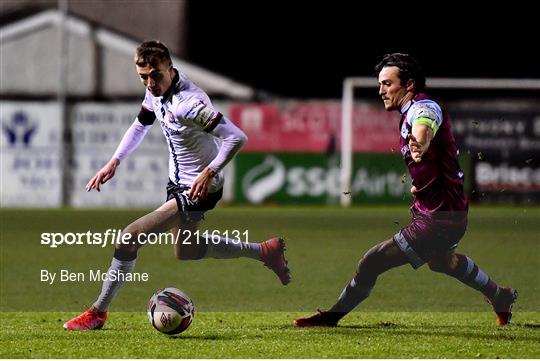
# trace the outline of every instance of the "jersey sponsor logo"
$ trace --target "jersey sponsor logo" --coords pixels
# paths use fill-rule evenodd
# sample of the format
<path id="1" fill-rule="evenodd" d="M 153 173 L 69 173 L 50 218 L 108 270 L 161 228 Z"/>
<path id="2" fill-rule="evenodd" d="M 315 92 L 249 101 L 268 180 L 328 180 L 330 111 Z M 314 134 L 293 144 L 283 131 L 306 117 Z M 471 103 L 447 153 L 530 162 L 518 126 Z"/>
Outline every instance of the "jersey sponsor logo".
<path id="1" fill-rule="evenodd" d="M 403 122 L 402 126 L 401 127 L 401 137 L 405 139 L 407 139 L 409 132 L 406 122 Z"/>
<path id="2" fill-rule="evenodd" d="M 201 100 L 196 100 L 189 108 L 187 115 L 188 117 L 192 118 L 196 117 L 200 110 L 206 107 L 206 104 Z"/>
<path id="3" fill-rule="evenodd" d="M 166 120 L 170 123 L 175 123 L 175 118 L 173 113 L 169 111 L 168 113 L 167 111 Z"/>
<path id="4" fill-rule="evenodd" d="M 405 160 L 405 158 L 406 158 L 410 155 L 409 148 L 408 144 L 405 144 L 407 145 L 402 146 L 400 150 L 400 151 L 402 154 Z"/>
<path id="5" fill-rule="evenodd" d="M 178 135 L 182 134 L 182 131 L 180 130 L 169 127 L 166 122 L 162 121 L 160 124 L 162 128 L 166 133 L 167 131 L 168 136 L 174 135 Z"/>
<path id="6" fill-rule="evenodd" d="M 197 124 L 203 128 L 205 128 L 209 126 L 214 118 L 217 116 L 217 112 L 210 108 L 205 105 L 202 101 L 197 101 L 191 108 L 188 114 L 193 114 L 192 120 Z"/>

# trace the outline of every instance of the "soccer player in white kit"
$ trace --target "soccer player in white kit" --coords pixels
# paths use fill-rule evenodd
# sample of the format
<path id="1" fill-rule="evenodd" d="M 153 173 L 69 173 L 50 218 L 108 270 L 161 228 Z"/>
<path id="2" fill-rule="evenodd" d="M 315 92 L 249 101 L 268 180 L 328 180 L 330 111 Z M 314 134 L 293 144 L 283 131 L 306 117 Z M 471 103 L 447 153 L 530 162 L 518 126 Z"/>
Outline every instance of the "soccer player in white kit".
<path id="1" fill-rule="evenodd" d="M 223 179 L 223 169 L 247 141 L 246 135 L 222 114 L 215 110 L 207 94 L 173 66 L 169 51 L 165 45 L 158 41 L 145 41 L 137 48 L 135 58 L 136 70 L 146 89 L 146 93 L 140 112 L 132 125 L 126 132 L 111 160 L 86 185 L 87 192 L 95 189 L 100 192 L 100 186 L 112 178 L 121 161 L 135 150 L 155 121 L 159 122 L 169 148 L 169 179 L 166 202 L 155 211 L 140 218 L 126 227 L 122 233 L 131 235 L 129 244 L 117 244 L 108 274 L 115 275 L 104 282 L 99 296 L 89 309 L 64 324 L 66 330 L 89 330 L 102 328 L 106 320 L 108 307 L 122 285 L 125 278 L 116 275 L 131 273 L 135 266 L 138 248 L 142 245 L 135 242 L 141 234 L 188 231 L 193 235 L 198 228 L 198 224 L 203 218 L 204 212 L 213 208 L 222 196 Z M 178 242 L 174 247 L 175 256 L 180 260 L 210 258 L 220 259 L 246 257 L 261 261 L 276 274 L 284 286 L 290 282 L 290 275 L 284 255 L 284 240 L 276 237 L 261 243 L 240 242 L 222 237 L 209 239 L 200 237 L 189 242 Z"/>

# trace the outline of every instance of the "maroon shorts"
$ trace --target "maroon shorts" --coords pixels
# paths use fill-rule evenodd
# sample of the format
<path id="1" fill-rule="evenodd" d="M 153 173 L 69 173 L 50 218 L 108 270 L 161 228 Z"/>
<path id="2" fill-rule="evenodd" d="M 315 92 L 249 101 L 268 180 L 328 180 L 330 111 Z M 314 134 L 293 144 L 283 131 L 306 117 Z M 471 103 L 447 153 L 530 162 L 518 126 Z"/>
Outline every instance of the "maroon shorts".
<path id="1" fill-rule="evenodd" d="M 433 213 L 425 213 L 419 211 L 412 206 L 411 211 L 412 220 L 410 225 L 400 230 L 393 238 L 396 243 L 407 256 L 411 264 L 415 269 L 419 267 L 429 260 L 432 256 L 446 252 L 457 247 L 459 242 L 465 233 L 467 226 L 467 211 L 441 211 Z"/>

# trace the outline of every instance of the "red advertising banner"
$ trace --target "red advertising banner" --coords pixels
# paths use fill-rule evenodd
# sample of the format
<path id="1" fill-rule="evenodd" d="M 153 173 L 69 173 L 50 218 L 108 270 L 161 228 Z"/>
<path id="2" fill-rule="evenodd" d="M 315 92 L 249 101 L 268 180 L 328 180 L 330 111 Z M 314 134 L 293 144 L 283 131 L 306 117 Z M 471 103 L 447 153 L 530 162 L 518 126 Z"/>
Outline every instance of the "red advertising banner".
<path id="1" fill-rule="evenodd" d="M 250 139 L 243 150 L 255 152 L 326 152 L 339 148 L 341 132 L 341 103 L 334 101 L 295 101 L 291 102 L 267 103 L 232 103 L 229 109 L 230 119 L 245 131 Z M 399 115 L 385 111 L 382 105 L 363 104 L 357 103 L 354 108 L 353 115 L 353 151 L 358 152 L 370 152 L 389 153 L 398 148 L 399 130 Z"/>

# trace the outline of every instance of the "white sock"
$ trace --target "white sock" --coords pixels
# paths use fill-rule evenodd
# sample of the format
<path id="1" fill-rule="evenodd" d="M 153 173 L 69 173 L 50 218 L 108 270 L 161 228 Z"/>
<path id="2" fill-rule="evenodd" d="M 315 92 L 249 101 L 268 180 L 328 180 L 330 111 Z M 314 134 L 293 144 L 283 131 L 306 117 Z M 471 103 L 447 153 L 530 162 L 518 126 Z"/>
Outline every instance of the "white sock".
<path id="1" fill-rule="evenodd" d="M 240 240 L 221 237 L 209 237 L 200 239 L 202 242 L 206 242 L 207 248 L 206 255 L 202 258 L 208 258 L 225 259 L 245 257 L 252 258 L 260 261 L 260 243 L 242 242 Z"/>
<path id="2" fill-rule="evenodd" d="M 363 286 L 357 284 L 354 277 L 349 283 L 343 290 L 338 299 L 335 305 L 331 307 L 330 312 L 336 312 L 349 313 L 359 304 L 369 296 L 374 286 Z"/>
<path id="3" fill-rule="evenodd" d="M 131 273 L 135 267 L 136 259 L 129 261 L 122 261 L 117 259 L 113 257 L 110 267 L 107 272 L 109 276 L 108 276 L 107 280 L 103 282 L 102 289 L 98 299 L 94 302 L 93 306 L 101 311 L 106 311 L 112 301 L 116 296 L 119 290 L 124 282 L 122 278 L 116 276 L 120 273 Z M 111 275 L 116 279 L 120 278 L 122 280 L 110 281 Z"/>

